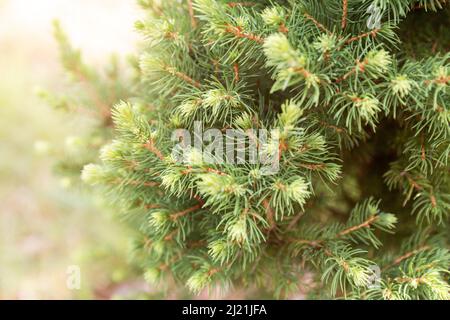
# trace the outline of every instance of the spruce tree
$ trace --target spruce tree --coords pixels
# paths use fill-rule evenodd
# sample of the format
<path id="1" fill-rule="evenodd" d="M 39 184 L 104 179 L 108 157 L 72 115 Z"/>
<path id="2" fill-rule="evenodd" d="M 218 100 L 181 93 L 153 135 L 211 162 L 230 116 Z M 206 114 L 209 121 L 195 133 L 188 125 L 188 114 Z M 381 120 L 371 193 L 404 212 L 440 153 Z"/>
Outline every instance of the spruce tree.
<path id="1" fill-rule="evenodd" d="M 65 137 L 65 149 L 57 150 L 49 146 L 44 142 L 38 142 L 35 147 L 44 153 L 50 153 L 56 159 L 54 167 L 55 172 L 60 176 L 63 186 L 68 187 L 78 186 L 80 182 L 80 172 L 85 165 L 96 160 L 100 148 L 111 139 L 113 131 L 112 114 L 111 110 L 113 105 L 128 98 L 134 94 L 136 78 L 129 71 L 125 69 L 117 55 L 112 55 L 105 64 L 104 70 L 98 70 L 84 61 L 81 50 L 74 48 L 64 31 L 59 21 L 54 20 L 53 25 L 53 35 L 59 48 L 60 60 L 66 78 L 63 84 L 63 93 L 57 93 L 37 88 L 36 94 L 54 109 L 66 114 L 74 120 L 87 123 L 81 127 L 77 135 Z"/>
<path id="2" fill-rule="evenodd" d="M 171 277 L 196 294 L 206 288 L 255 287 L 284 299 L 301 288 L 312 298 L 382 299 L 449 299 L 447 225 L 450 208 L 450 126 L 449 5 L 443 0 L 288 0 L 273 1 L 171 0 L 161 1 L 139 0 L 147 16 L 135 24 L 145 40 L 139 60 L 140 82 L 132 97 L 114 106 L 112 113 L 115 131 L 113 141 L 101 149 L 99 163 L 85 166 L 81 177 L 88 183 L 101 186 L 136 229 L 135 253 L 145 271 L 145 279 L 154 282 Z M 206 151 L 231 145 L 244 153 L 233 163 Z M 248 150 L 256 146 L 261 161 L 250 161 Z M 216 138 L 200 136 L 209 129 L 215 129 Z M 192 139 L 176 139 L 185 131 L 192 133 Z M 242 132 L 243 142 L 229 135 Z M 312 277 L 307 290 L 303 280 Z M 266 129 L 266 137 L 254 133 Z M 263 158 L 276 165 L 268 167 Z"/>

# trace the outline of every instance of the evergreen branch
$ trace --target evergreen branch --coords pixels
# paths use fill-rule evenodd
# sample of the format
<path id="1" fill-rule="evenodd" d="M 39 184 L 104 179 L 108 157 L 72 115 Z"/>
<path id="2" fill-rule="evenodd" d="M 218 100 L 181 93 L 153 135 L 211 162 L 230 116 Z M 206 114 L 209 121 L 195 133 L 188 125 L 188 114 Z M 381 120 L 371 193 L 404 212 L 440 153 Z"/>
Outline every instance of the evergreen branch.
<path id="1" fill-rule="evenodd" d="M 280 32 L 286 34 L 290 31 L 289 30 L 286 26 L 284 22 L 282 22 L 279 27 L 278 30 Z"/>
<path id="2" fill-rule="evenodd" d="M 191 21 L 191 24 L 194 29 L 197 27 L 197 23 L 194 12 L 192 0 L 187 0 L 188 2 L 188 9 Z"/>
<path id="3" fill-rule="evenodd" d="M 193 79 L 186 74 L 182 72 L 178 71 L 175 68 L 165 65 L 163 66 L 163 70 L 164 70 L 169 73 L 190 84 L 197 88 L 200 88 L 201 86 L 200 82 L 197 81 Z"/>
<path id="4" fill-rule="evenodd" d="M 343 31 L 346 27 L 347 22 L 348 6 L 348 0 L 343 0 L 343 10 L 341 26 L 341 27 Z"/>
<path id="5" fill-rule="evenodd" d="M 111 117 L 111 110 L 109 106 L 103 102 L 98 93 L 96 89 L 92 87 L 92 85 L 88 79 L 84 74 L 84 73 L 79 70 L 79 68 L 76 68 L 73 72 L 78 78 L 81 83 L 85 84 L 85 88 L 86 87 L 91 98 L 94 102 L 100 111 L 102 115 L 105 119 L 110 119 Z"/>
<path id="6" fill-rule="evenodd" d="M 374 29 L 374 30 L 364 33 L 361 34 L 357 36 L 355 36 L 347 40 L 345 43 L 348 44 L 370 36 L 374 38 L 375 38 L 378 33 L 381 29 Z"/>
<path id="7" fill-rule="evenodd" d="M 230 8 L 234 8 L 240 6 L 246 7 L 250 7 L 256 5 L 256 3 L 254 2 L 228 2 L 227 4 Z"/>
<path id="8" fill-rule="evenodd" d="M 404 176 L 406 176 L 407 179 L 411 186 L 412 186 L 418 191 L 422 190 L 423 189 L 411 176 L 408 172 L 404 171 L 399 175 Z"/>
<path id="9" fill-rule="evenodd" d="M 414 283 L 415 286 L 417 286 L 417 284 L 427 284 L 427 281 L 422 277 L 396 277 L 394 280 L 399 283 Z"/>
<path id="10" fill-rule="evenodd" d="M 219 170 L 211 168 L 207 168 L 205 169 L 207 173 L 212 173 L 222 176 L 227 176 L 228 174 Z"/>
<path id="11" fill-rule="evenodd" d="M 320 124 L 325 127 L 328 128 L 332 129 L 338 133 L 346 133 L 346 130 L 343 128 L 333 125 L 330 124 L 324 121 L 320 121 Z"/>
<path id="12" fill-rule="evenodd" d="M 162 161 L 164 161 L 164 157 L 162 153 L 156 146 L 153 140 L 154 139 L 149 139 L 145 145 L 144 146 L 145 148 L 155 155 Z"/>
<path id="13" fill-rule="evenodd" d="M 329 257 L 333 257 L 334 256 L 332 252 L 325 246 L 325 241 L 323 240 L 314 240 L 296 239 L 291 239 L 290 241 L 295 243 L 298 244 L 303 244 L 308 246 L 314 249 L 321 250 L 325 253 L 325 255 Z"/>
<path id="14" fill-rule="evenodd" d="M 429 79 L 423 80 L 424 84 L 428 85 L 433 83 L 436 84 L 446 85 L 450 83 L 450 76 L 441 75 L 436 78 L 432 79 Z"/>
<path id="15" fill-rule="evenodd" d="M 329 241 L 333 239 L 337 239 L 345 237 L 350 235 L 362 229 L 371 227 L 375 222 L 380 222 L 380 214 L 373 214 L 362 222 L 358 224 L 349 227 L 345 229 L 338 232 L 332 236 L 327 236 L 323 239 L 308 240 L 304 239 L 299 240 L 294 238 L 289 239 L 290 242 L 301 244 L 307 244 L 317 248 Z M 371 210 L 371 201 L 367 201 L 361 206 L 357 206 L 352 212 L 352 216 L 356 214 L 360 215 Z M 389 225 L 392 222 L 388 222 L 389 219 L 384 219 L 386 220 L 383 224 Z"/>
<path id="16" fill-rule="evenodd" d="M 317 21 L 314 17 L 307 13 L 304 13 L 304 16 L 309 20 L 315 24 L 318 28 L 322 30 L 328 34 L 332 34 L 333 33 L 324 26 L 324 25 Z"/>
<path id="17" fill-rule="evenodd" d="M 147 280 L 163 269 L 197 293 L 211 284 L 238 285 L 270 283 L 269 291 L 281 295 L 294 288 L 301 271 L 296 266 L 307 263 L 315 267 L 314 285 L 307 293 L 358 299 L 397 298 L 406 299 L 448 297 L 448 252 L 442 243 L 424 245 L 427 236 L 415 230 L 409 242 L 378 236 L 378 231 L 393 232 L 398 215 L 379 211 L 379 203 L 371 199 L 358 203 L 368 193 L 380 194 L 402 218 L 402 235 L 424 218 L 445 222 L 450 208 L 448 122 L 449 55 L 431 55 L 428 59 L 413 61 L 401 47 L 395 26 L 409 11 L 411 0 L 379 2 L 384 11 L 382 28 L 366 32 L 366 6 L 344 0 L 334 0 L 329 3 L 305 0 L 292 1 L 234 2 L 207 0 L 188 0 L 180 7 L 180 1 L 168 0 L 161 5 L 161 14 L 137 25 L 152 42 L 143 51 L 136 66 L 141 73 L 133 103 L 123 103 L 113 109 L 115 128 L 114 142 L 101 152 L 101 165 L 86 166 L 82 176 L 87 183 L 102 184 L 126 208 L 144 235 L 144 259 L 151 262 L 156 270 L 148 270 Z M 204 129 L 228 137 L 227 129 L 268 130 L 267 136 L 251 133 L 244 148 L 257 146 L 257 156 L 279 154 L 279 172 L 266 174 L 266 166 L 246 158 L 240 163 L 211 163 L 201 154 L 206 147 L 214 147 L 213 141 L 203 141 L 199 149 L 183 150 L 187 163 L 179 163 L 164 155 L 174 147 L 170 131 L 185 128 L 192 132 L 195 121 L 202 121 Z M 380 259 L 389 271 L 377 289 L 367 289 L 372 273 L 373 258 L 395 245 L 401 254 Z M 387 194 L 374 180 L 389 160 L 389 171 L 383 176 L 392 193 Z M 413 201 L 412 210 L 395 200 L 402 194 Z M 68 62 L 77 62 L 79 57 L 74 51 Z M 150 103 L 156 106 L 152 111 L 144 108 Z M 340 221 L 352 207 L 346 222 Z M 268 282 L 265 274 L 275 274 Z M 142 251 L 142 234 L 139 243 Z"/>
<path id="18" fill-rule="evenodd" d="M 304 212 L 300 212 L 302 213 L 297 214 L 292 220 L 289 224 L 287 228 L 285 229 L 288 231 L 289 231 L 295 228 L 295 227 L 300 220 L 304 215 Z"/>
<path id="19" fill-rule="evenodd" d="M 202 208 L 204 204 L 205 203 L 200 203 L 192 207 L 174 214 L 173 214 L 169 217 L 174 221 L 178 220 L 179 218 L 184 216 L 188 214 L 196 211 Z"/>
<path id="20" fill-rule="evenodd" d="M 161 205 L 157 204 L 148 204 L 144 206 L 146 210 L 147 209 L 149 210 L 156 209 L 160 209 L 161 207 Z"/>
<path id="21" fill-rule="evenodd" d="M 143 243 L 144 249 L 148 249 L 146 250 L 150 249 L 153 242 L 150 238 L 146 237 L 144 237 L 144 245 Z"/>
<path id="22" fill-rule="evenodd" d="M 266 199 L 264 199 L 262 203 L 266 211 L 266 215 L 269 223 L 269 232 L 275 229 L 276 227 L 276 223 L 274 217 L 275 217 L 275 213 L 270 204 L 270 201 Z"/>
<path id="23" fill-rule="evenodd" d="M 155 182 L 146 182 L 142 183 L 138 181 L 133 181 L 126 183 L 129 185 L 137 186 L 142 185 L 146 187 L 159 187 L 160 185 L 159 183 Z"/>
<path id="24" fill-rule="evenodd" d="M 228 176 L 228 174 L 217 169 L 211 168 L 212 167 L 208 167 L 204 168 L 200 168 L 200 172 L 203 173 L 211 173 L 216 174 L 220 176 Z M 181 173 L 184 175 L 190 174 L 198 171 L 199 170 L 192 167 L 188 167 L 187 169 L 182 171 Z"/>
<path id="25" fill-rule="evenodd" d="M 297 67 L 293 70 L 296 72 L 300 74 L 306 79 L 307 79 L 312 76 L 312 73 L 307 70 L 304 68 L 300 67 Z"/>
<path id="26" fill-rule="evenodd" d="M 181 229 L 177 228 L 170 233 L 164 237 L 164 240 L 168 242 L 172 241 L 177 234 L 178 234 L 180 230 Z"/>
<path id="27" fill-rule="evenodd" d="M 385 271 L 395 266 L 400 264 L 403 261 L 423 251 L 425 251 L 431 249 L 431 247 L 427 245 L 425 245 L 413 250 L 408 252 L 397 258 L 390 264 L 386 266 L 381 270 L 384 271 Z"/>
<path id="28" fill-rule="evenodd" d="M 318 164 L 300 164 L 301 167 L 311 170 L 315 171 L 317 170 L 321 170 L 327 167 L 325 163 L 320 163 Z"/>
<path id="29" fill-rule="evenodd" d="M 433 208 L 436 208 L 437 206 L 437 201 L 435 196 L 432 190 L 430 192 L 430 201 Z"/>
<path id="30" fill-rule="evenodd" d="M 376 215 L 371 217 L 359 225 L 353 226 L 338 233 L 336 237 L 341 237 L 345 236 L 362 228 L 366 228 L 370 227 L 372 223 L 373 223 L 379 218 Z"/>
<path id="31" fill-rule="evenodd" d="M 159 187 L 160 185 L 160 183 L 156 182 L 144 182 L 133 180 L 130 181 L 130 180 L 117 179 L 109 184 L 114 185 L 118 185 L 135 186 L 154 187 Z"/>
<path id="32" fill-rule="evenodd" d="M 182 258 L 182 254 L 180 253 L 174 257 L 167 263 L 165 263 L 159 266 L 159 269 L 162 271 L 166 271 L 175 263 L 181 260 Z"/>
<path id="33" fill-rule="evenodd" d="M 264 39 L 261 37 L 257 35 L 250 33 L 248 33 L 244 32 L 240 26 L 237 26 L 227 25 L 225 31 L 232 34 L 238 38 L 242 38 L 251 40 L 256 42 L 262 44 L 264 43 Z"/>
<path id="34" fill-rule="evenodd" d="M 239 82 L 240 78 L 239 71 L 239 64 L 236 62 L 233 66 L 234 76 L 234 80 L 235 82 Z"/>
<path id="35" fill-rule="evenodd" d="M 348 78 L 352 75 L 358 72 L 363 72 L 365 71 L 365 67 L 368 63 L 368 60 L 366 59 L 362 62 L 358 60 L 356 62 L 356 66 L 348 72 L 341 77 L 335 80 L 335 83 L 339 83 L 346 80 Z"/>

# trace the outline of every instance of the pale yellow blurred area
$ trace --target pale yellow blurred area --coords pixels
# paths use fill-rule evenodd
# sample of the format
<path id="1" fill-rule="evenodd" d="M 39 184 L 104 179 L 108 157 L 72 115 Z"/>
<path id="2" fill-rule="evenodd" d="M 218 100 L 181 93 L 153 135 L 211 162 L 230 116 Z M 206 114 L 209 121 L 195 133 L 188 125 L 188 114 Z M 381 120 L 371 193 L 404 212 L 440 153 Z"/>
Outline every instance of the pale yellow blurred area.
<path id="1" fill-rule="evenodd" d="M 33 147 L 36 141 L 46 141 L 55 148 L 64 143 L 64 137 L 76 133 L 80 126 L 76 119 L 72 119 L 48 107 L 33 94 L 34 87 L 58 88 L 65 78 L 59 63 L 57 46 L 53 40 L 51 24 L 53 19 L 58 18 L 75 46 L 81 48 L 87 62 L 100 65 L 109 54 L 115 52 L 123 56 L 133 51 L 137 38 L 132 25 L 140 13 L 134 0 L 0 0 L 0 264 L 0 299 L 60 299 L 83 298 L 112 298 L 117 291 L 146 289 L 138 280 L 124 283 L 127 270 L 124 257 L 128 244 L 121 228 L 114 220 L 98 210 L 91 200 L 82 198 L 63 188 L 64 182 L 51 172 L 52 158 L 37 156 Z M 79 265 L 81 272 L 81 290 L 70 290 L 67 286 L 67 269 L 73 265 Z"/>

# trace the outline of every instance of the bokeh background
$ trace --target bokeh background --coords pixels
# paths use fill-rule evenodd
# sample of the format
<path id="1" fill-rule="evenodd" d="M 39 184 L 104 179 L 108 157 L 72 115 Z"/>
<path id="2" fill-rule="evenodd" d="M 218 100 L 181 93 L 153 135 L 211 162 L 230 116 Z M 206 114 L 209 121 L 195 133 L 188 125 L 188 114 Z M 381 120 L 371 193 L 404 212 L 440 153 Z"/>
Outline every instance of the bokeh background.
<path id="1" fill-rule="evenodd" d="M 56 112 L 35 95 L 35 86 L 56 90 L 61 87 L 65 77 L 59 62 L 57 46 L 52 36 L 52 19 L 59 19 L 74 46 L 80 48 L 87 63 L 102 66 L 104 57 L 113 52 L 123 57 L 133 51 L 137 38 L 132 25 L 140 13 L 134 0 L 0 0 L 0 238 L 0 299 L 94 299 L 139 298 L 152 293 L 129 264 L 127 231 L 115 218 L 109 209 L 81 190 L 68 189 L 68 182 L 52 172 L 52 157 L 39 155 L 36 149 L 63 150 L 68 137 L 78 134 L 83 128 L 83 122 L 75 116 Z M 81 290 L 69 290 L 66 285 L 68 268 L 74 265 L 79 266 L 81 271 Z"/>

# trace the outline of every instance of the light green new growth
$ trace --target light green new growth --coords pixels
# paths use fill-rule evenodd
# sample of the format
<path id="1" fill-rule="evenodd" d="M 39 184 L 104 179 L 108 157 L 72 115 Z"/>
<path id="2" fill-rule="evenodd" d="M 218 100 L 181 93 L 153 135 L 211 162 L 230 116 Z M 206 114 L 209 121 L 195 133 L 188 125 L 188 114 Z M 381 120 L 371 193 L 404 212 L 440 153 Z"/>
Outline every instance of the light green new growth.
<path id="1" fill-rule="evenodd" d="M 404 31 L 402 21 L 410 16 L 425 14 L 432 21 L 437 14 L 447 15 L 449 8 L 445 1 L 385 0 L 338 0 L 232 1 L 212 0 L 160 1 L 140 0 L 147 16 L 135 25 L 146 42 L 139 61 L 140 82 L 131 99 L 117 104 L 111 113 L 115 128 L 114 142 L 102 149 L 100 164 L 86 166 L 81 177 L 90 184 L 102 185 L 139 233 L 135 249 L 148 281 L 154 282 L 171 277 L 195 293 L 210 287 L 256 287 L 279 298 L 286 298 L 300 290 L 315 298 L 384 299 L 449 299 L 448 271 L 450 256 L 446 240 L 450 201 L 450 56 L 440 38 L 424 59 L 416 59 L 409 49 L 416 46 L 411 39 L 400 39 Z M 280 135 L 270 134 L 268 141 L 252 138 L 268 154 L 279 154 L 279 171 L 272 175 L 264 174 L 261 164 L 211 164 L 203 158 L 200 150 L 191 149 L 186 163 L 175 162 L 172 152 L 176 143 L 171 138 L 175 129 L 194 130 L 196 121 L 201 121 L 204 130 L 215 128 L 224 134 L 227 129 L 277 129 Z M 379 28 L 368 28 L 368 8 L 373 2 L 382 12 Z M 64 55 L 67 66 L 80 65 L 78 54 L 68 50 Z M 75 67 L 73 73 L 91 77 L 84 67 Z M 417 26 L 418 34 L 429 25 Z"/>

